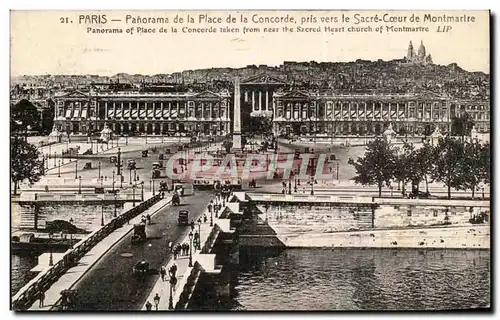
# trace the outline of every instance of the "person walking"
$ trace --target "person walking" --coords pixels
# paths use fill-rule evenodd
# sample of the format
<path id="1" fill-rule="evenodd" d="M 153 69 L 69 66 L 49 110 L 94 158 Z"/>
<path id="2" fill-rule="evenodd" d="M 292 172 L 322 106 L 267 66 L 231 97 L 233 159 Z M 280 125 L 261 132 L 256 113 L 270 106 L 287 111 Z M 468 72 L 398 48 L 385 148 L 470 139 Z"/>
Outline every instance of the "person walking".
<path id="1" fill-rule="evenodd" d="M 168 247 L 169 251 L 173 253 L 173 242 L 171 241 L 168 242 Z"/>
<path id="2" fill-rule="evenodd" d="M 210 201 L 210 203 L 208 205 L 208 210 L 209 214 L 211 214 L 213 206 L 212 201 Z"/>
<path id="3" fill-rule="evenodd" d="M 177 267 L 175 263 L 173 263 L 169 270 L 172 277 L 175 277 L 176 275 Z"/>
<path id="4" fill-rule="evenodd" d="M 147 301 L 146 306 L 145 304 L 147 311 L 151 311 L 152 309 L 152 305 L 150 301 Z"/>
<path id="5" fill-rule="evenodd" d="M 192 219 L 190 224 L 191 228 L 191 231 L 194 231 L 195 225 L 194 219 L 193 221 Z"/>
<path id="6" fill-rule="evenodd" d="M 206 214 L 205 213 L 203 219 L 204 223 L 206 223 L 208 219 Z"/>
<path id="7" fill-rule="evenodd" d="M 176 246 L 173 250 L 174 260 L 178 259 L 177 258 L 178 252 L 178 247 Z"/>
<path id="8" fill-rule="evenodd" d="M 166 271 L 165 267 L 163 266 L 161 266 L 160 271 L 161 278 L 163 282 L 165 281 Z"/>
<path id="9" fill-rule="evenodd" d="M 39 307 L 44 307 L 44 305 L 45 293 L 41 290 L 40 289 L 39 298 Z"/>
<path id="10" fill-rule="evenodd" d="M 157 292 L 154 298 L 155 308 L 157 312 L 158 310 L 160 300 L 160 296 L 158 294 Z"/>

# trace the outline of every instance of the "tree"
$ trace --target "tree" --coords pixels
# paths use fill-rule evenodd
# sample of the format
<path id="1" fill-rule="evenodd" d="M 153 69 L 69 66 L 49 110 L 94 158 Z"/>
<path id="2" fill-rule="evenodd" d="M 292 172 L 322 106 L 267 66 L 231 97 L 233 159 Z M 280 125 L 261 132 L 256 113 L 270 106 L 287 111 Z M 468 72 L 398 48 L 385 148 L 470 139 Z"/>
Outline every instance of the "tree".
<path id="1" fill-rule="evenodd" d="M 18 103 L 11 105 L 11 123 L 10 121 L 11 129 L 11 134 L 20 134 L 24 133 L 29 130 L 40 130 L 40 114 L 34 105 L 30 101 L 23 99 L 18 102 Z"/>
<path id="2" fill-rule="evenodd" d="M 485 184 L 490 184 L 491 166 L 491 154 L 490 143 L 488 142 L 482 146 L 480 160 L 482 164 L 482 172 L 481 176 Z"/>
<path id="3" fill-rule="evenodd" d="M 451 130 L 452 136 L 458 136 L 462 137 L 462 141 L 465 136 L 470 136 L 473 125 L 474 127 L 474 122 L 470 115 L 466 112 L 461 115 L 454 117 L 452 117 L 451 122 Z"/>
<path id="4" fill-rule="evenodd" d="M 404 143 L 397 154 L 395 158 L 394 177 L 397 181 L 402 183 L 402 195 L 406 194 L 405 188 L 407 183 L 411 181 L 415 181 L 419 175 L 417 159 L 417 153 L 413 145 L 409 143 Z"/>
<path id="5" fill-rule="evenodd" d="M 380 197 L 382 194 L 382 189 L 383 185 L 390 185 L 390 181 L 394 174 L 396 161 L 395 152 L 385 140 L 377 137 L 376 139 L 368 143 L 364 157 L 359 158 L 355 161 L 350 159 L 348 163 L 354 166 L 356 170 L 356 176 L 352 178 L 356 184 L 367 185 L 377 185 Z"/>
<path id="6" fill-rule="evenodd" d="M 482 160 L 482 151 L 483 147 L 477 142 L 466 142 L 464 146 L 464 155 L 461 165 L 462 163 L 461 171 L 464 189 L 470 189 L 472 192 L 472 198 L 474 198 L 475 190 L 476 188 L 483 179 L 484 175 L 484 163 Z"/>
<path id="7" fill-rule="evenodd" d="M 412 183 L 419 184 L 422 178 L 425 180 L 426 186 L 426 193 L 429 193 L 428 184 L 429 186 L 429 179 L 433 171 L 436 155 L 436 151 L 434 147 L 428 143 L 424 143 L 422 147 L 416 150 L 416 157 L 415 161 L 417 168 L 418 173 L 415 177 L 416 181 L 415 179 Z M 416 178 L 420 178 L 417 180 Z"/>
<path id="8" fill-rule="evenodd" d="M 41 133 L 44 134 L 49 134 L 52 130 L 54 122 L 55 110 L 55 106 L 53 100 L 49 100 L 48 103 L 48 108 L 46 108 L 42 111 L 41 116 L 42 120 L 41 121 Z"/>
<path id="9" fill-rule="evenodd" d="M 30 185 L 40 180 L 40 178 L 44 173 L 44 162 L 38 158 L 40 154 L 37 148 L 33 145 L 27 142 L 26 140 L 19 137 L 11 137 L 11 179 L 14 184 L 14 194 L 17 194 L 17 190 L 20 182 L 26 181 L 27 179 Z"/>
<path id="10" fill-rule="evenodd" d="M 441 138 L 436 148 L 435 166 L 432 172 L 432 178 L 446 184 L 448 191 L 448 199 L 451 199 L 451 188 L 460 189 L 463 187 L 463 176 L 460 171 L 463 167 L 462 163 L 464 156 L 464 146 L 462 142 L 447 136 L 445 138 Z"/>

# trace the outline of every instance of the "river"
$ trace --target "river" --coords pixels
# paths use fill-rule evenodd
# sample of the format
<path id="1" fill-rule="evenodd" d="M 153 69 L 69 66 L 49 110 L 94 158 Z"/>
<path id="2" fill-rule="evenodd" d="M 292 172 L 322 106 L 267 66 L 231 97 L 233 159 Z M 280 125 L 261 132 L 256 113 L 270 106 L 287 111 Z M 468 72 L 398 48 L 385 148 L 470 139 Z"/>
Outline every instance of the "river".
<path id="1" fill-rule="evenodd" d="M 490 303 L 490 250 L 484 250 L 354 249 L 287 249 L 278 253 L 267 253 L 263 251 L 254 251 L 250 253 L 240 253 L 239 270 L 233 274 L 231 299 L 225 303 L 199 299 L 193 302 L 192 309 L 245 310 L 443 310 L 488 307 Z"/>

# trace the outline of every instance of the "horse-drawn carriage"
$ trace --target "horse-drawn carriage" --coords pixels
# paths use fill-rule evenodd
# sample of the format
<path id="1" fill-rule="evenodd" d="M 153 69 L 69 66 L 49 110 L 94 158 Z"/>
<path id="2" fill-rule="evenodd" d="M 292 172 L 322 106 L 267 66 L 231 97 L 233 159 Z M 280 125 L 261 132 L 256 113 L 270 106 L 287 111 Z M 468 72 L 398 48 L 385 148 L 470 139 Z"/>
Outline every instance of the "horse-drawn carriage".
<path id="1" fill-rule="evenodd" d="M 131 242 L 133 244 L 138 244 L 144 242 L 147 238 L 145 229 L 146 227 L 146 225 L 141 223 L 142 224 L 135 224 L 134 227 L 134 234 L 132 235 Z"/>

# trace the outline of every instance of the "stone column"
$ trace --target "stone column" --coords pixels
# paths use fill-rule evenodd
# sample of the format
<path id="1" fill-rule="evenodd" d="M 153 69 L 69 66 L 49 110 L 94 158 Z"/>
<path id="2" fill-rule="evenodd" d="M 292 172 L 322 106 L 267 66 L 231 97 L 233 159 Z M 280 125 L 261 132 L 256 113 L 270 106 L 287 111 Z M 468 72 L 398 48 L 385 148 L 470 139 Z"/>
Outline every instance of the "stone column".
<path id="1" fill-rule="evenodd" d="M 265 92 L 266 105 L 266 109 L 268 112 L 269 108 L 269 92 L 267 89 Z"/>
<path id="2" fill-rule="evenodd" d="M 239 78 L 236 78 L 234 84 L 235 91 L 234 94 L 234 109 L 233 138 L 233 144 L 232 148 L 236 150 L 242 149 L 241 148 L 241 130 L 240 95 L 240 91 Z"/>
<path id="3" fill-rule="evenodd" d="M 164 103 L 162 102 L 160 102 L 160 119 L 164 120 L 162 119 L 164 119 L 163 113 L 164 115 Z M 163 127 L 163 122 L 162 125 Z M 163 133 L 163 130 L 162 131 Z"/>
<path id="4" fill-rule="evenodd" d="M 244 101 L 247 102 L 248 102 L 248 90 L 245 90 L 244 95 Z"/>
<path id="5" fill-rule="evenodd" d="M 259 110 L 262 110 L 262 91 L 259 90 Z"/>
<path id="6" fill-rule="evenodd" d="M 252 111 L 255 111 L 255 92 L 256 91 L 252 90 Z"/>

